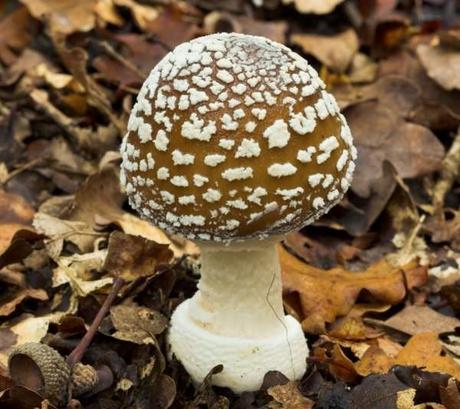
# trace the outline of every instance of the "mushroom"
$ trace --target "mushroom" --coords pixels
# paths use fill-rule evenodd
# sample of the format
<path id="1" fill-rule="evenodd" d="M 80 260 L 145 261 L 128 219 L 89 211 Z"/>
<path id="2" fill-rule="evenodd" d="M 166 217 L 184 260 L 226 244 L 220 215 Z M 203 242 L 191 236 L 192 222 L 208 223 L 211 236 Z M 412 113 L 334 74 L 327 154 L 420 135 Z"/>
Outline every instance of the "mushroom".
<path id="1" fill-rule="evenodd" d="M 340 200 L 350 185 L 356 153 L 349 128 L 333 96 L 324 90 L 325 85 L 305 59 L 288 48 L 265 38 L 233 33 L 221 33 L 201 37 L 180 45 L 171 52 L 153 69 L 141 89 L 128 121 L 128 131 L 122 143 L 121 183 L 133 208 L 164 230 L 196 241 L 201 251 L 201 277 L 196 294 L 179 305 L 172 315 L 169 336 L 170 349 L 196 382 L 200 382 L 214 366 L 223 364 L 224 370 L 213 377 L 214 384 L 228 387 L 237 393 L 260 389 L 265 372 L 277 369 L 291 379 L 299 379 L 305 373 L 308 348 L 300 323 L 283 311 L 280 269 L 276 246 L 284 234 L 309 224 L 325 213 Z"/>

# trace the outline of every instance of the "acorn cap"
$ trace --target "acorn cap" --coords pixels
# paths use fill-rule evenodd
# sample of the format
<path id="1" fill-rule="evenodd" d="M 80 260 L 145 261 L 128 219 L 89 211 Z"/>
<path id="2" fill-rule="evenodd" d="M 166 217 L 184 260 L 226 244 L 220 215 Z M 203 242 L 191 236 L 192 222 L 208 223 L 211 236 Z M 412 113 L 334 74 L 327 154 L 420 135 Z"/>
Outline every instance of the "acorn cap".
<path id="1" fill-rule="evenodd" d="M 15 384 L 24 386 L 35 391 L 46 398 L 50 400 L 53 404 L 58 405 L 65 403 L 67 396 L 67 392 L 70 375 L 70 368 L 63 357 L 54 349 L 44 344 L 31 342 L 19 346 L 13 349 L 9 356 L 8 365 L 10 375 Z"/>
<path id="2" fill-rule="evenodd" d="M 333 96 L 326 92 L 324 84 L 306 60 L 285 46 L 265 38 L 233 33 L 221 33 L 198 38 L 180 45 L 166 56 L 151 72 L 142 87 L 131 113 L 126 134 L 121 149 L 122 154 L 121 183 L 129 197 L 131 206 L 148 219 L 168 232 L 180 234 L 191 239 L 223 241 L 251 238 L 264 238 L 270 235 L 285 233 L 308 224 L 326 212 L 340 200 L 350 185 L 356 153 L 349 128 Z"/>

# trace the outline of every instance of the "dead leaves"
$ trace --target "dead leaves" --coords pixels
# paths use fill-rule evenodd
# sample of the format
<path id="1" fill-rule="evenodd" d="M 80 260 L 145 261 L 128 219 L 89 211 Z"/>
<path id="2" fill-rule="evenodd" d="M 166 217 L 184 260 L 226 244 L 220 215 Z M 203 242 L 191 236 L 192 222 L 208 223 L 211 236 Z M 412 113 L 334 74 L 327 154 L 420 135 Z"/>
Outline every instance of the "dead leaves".
<path id="1" fill-rule="evenodd" d="M 323 36 L 312 34 L 294 34 L 290 37 L 292 43 L 301 47 L 306 54 L 311 54 L 329 68 L 336 72 L 341 73 L 345 72 L 350 65 L 359 47 L 359 41 L 354 29 L 349 29 L 341 33 L 331 36 Z"/>
<path id="2" fill-rule="evenodd" d="M 345 315 L 349 312 L 363 290 L 369 292 L 375 300 L 384 304 L 396 304 L 404 298 L 406 291 L 403 272 L 401 268 L 390 266 L 386 261 L 381 261 L 370 267 L 364 272 L 356 273 L 337 268 L 325 271 L 314 268 L 302 262 L 286 251 L 283 247 L 279 247 L 279 251 L 281 264 L 284 290 L 287 294 L 286 300 L 287 306 L 298 313 L 304 330 L 311 333 L 321 333 L 325 331 L 326 324 L 334 321 L 337 317 Z"/>
<path id="3" fill-rule="evenodd" d="M 33 208 L 19 195 L 8 193 L 0 190 L 0 224 L 1 228 L 0 233 L 0 255 L 8 248 L 16 232 L 22 229 L 29 229 L 31 224 L 34 212 Z"/>
<path id="4" fill-rule="evenodd" d="M 444 153 L 444 147 L 430 130 L 419 125 L 402 121 L 394 111 L 387 106 L 374 101 L 369 101 L 352 106 L 346 110 L 347 119 L 355 139 L 359 151 L 357 169 L 355 173 L 352 187 L 355 192 L 363 197 L 368 197 L 371 187 L 375 186 L 375 182 L 382 174 L 383 170 L 382 163 L 386 160 L 392 163 L 400 176 L 404 178 L 413 178 L 436 171 L 440 168 Z"/>
<path id="5" fill-rule="evenodd" d="M 450 40 L 445 44 L 421 44 L 416 48 L 417 55 L 430 78 L 437 82 L 440 86 L 449 91 L 455 89 L 460 91 L 460 80 L 457 75 L 460 69 L 460 57 L 459 53 L 460 43 L 459 39 L 453 40 L 453 35 L 451 35 Z"/>
<path id="6" fill-rule="evenodd" d="M 4 64 L 9 65 L 13 64 L 17 58 L 17 54 L 31 41 L 33 30 L 36 25 L 25 8 L 18 8 L 16 11 L 0 21 L 0 31 L 2 34 L 0 40 L 0 59 Z"/>
<path id="7" fill-rule="evenodd" d="M 172 257 L 172 253 L 167 244 L 161 244 L 139 237 L 126 235 L 118 232 L 113 232 L 110 236 L 106 261 L 104 265 L 104 270 L 109 271 L 112 276 L 120 277 L 129 282 L 139 278 L 148 276 L 154 274 L 156 266 L 161 263 L 168 263 Z"/>

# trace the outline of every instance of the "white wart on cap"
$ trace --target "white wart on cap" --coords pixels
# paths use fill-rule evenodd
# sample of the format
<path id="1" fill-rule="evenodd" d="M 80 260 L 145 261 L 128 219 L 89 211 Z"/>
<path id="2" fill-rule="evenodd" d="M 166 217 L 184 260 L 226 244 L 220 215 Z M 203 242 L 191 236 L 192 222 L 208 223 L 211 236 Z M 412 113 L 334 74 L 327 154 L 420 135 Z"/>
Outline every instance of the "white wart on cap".
<path id="1" fill-rule="evenodd" d="M 356 153 L 349 128 L 333 96 L 324 90 L 324 84 L 306 60 L 285 46 L 264 38 L 232 33 L 221 33 L 202 37 L 180 45 L 163 59 L 152 71 L 143 85 L 130 116 L 127 133 L 122 144 L 122 184 L 130 199 L 131 205 L 147 218 L 165 230 L 193 239 L 226 241 L 251 237 L 264 238 L 268 235 L 285 233 L 309 223 L 326 212 L 342 198 L 351 181 Z"/>

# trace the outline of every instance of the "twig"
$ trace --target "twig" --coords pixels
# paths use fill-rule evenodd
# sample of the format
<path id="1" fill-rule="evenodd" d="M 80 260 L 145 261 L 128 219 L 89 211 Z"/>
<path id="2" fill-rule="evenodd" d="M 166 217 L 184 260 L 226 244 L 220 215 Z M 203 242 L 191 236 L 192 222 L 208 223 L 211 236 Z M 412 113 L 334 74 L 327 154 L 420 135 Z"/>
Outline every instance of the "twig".
<path id="1" fill-rule="evenodd" d="M 112 289 L 100 309 L 90 326 L 87 332 L 67 358 L 67 362 L 71 368 L 78 362 L 79 362 L 89 346 L 93 339 L 98 329 L 100 324 L 105 316 L 109 310 L 119 291 L 123 285 L 125 281 L 119 277 L 114 280 Z"/>
<path id="2" fill-rule="evenodd" d="M 433 201 L 434 213 L 437 217 L 443 214 L 443 207 L 446 194 L 450 191 L 456 179 L 460 174 L 460 126 L 451 146 L 442 163 L 442 168 L 440 177 L 433 189 Z"/>
<path id="3" fill-rule="evenodd" d="M 142 79 L 145 77 L 145 74 L 136 66 L 126 59 L 115 50 L 108 42 L 104 41 L 100 41 L 96 43 L 101 46 L 108 55 L 115 59 L 127 68 L 135 73 Z"/>

